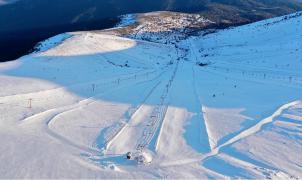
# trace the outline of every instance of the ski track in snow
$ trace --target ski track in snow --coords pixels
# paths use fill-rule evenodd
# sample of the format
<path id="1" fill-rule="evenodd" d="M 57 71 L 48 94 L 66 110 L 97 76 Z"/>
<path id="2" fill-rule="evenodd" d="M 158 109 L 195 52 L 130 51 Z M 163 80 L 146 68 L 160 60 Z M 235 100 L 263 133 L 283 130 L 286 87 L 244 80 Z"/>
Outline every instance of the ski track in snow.
<path id="1" fill-rule="evenodd" d="M 83 151 L 95 154 L 97 154 L 101 152 L 97 149 L 83 146 L 79 145 L 75 142 L 69 140 L 63 136 L 53 131 L 50 127 L 53 122 L 57 117 L 61 116 L 65 113 L 69 112 L 88 105 L 97 101 L 97 100 L 93 99 L 98 96 L 103 95 L 113 90 L 129 87 L 134 85 L 132 84 L 128 84 L 123 86 L 119 85 L 118 85 L 114 87 L 96 95 L 80 101 L 72 105 L 69 105 L 58 108 L 50 109 L 45 111 L 26 118 L 19 123 L 20 126 L 27 126 L 33 123 L 42 122 L 42 126 L 45 131 L 51 136 L 60 141 L 61 141 L 63 145 L 65 143 L 69 145 L 79 149 Z M 154 79 L 149 79 L 133 83 L 137 84 L 149 82 L 161 77 L 161 72 L 160 75 L 155 77 Z"/>
<path id="2" fill-rule="evenodd" d="M 14 98 L 22 96 L 27 96 L 34 95 L 38 93 L 51 93 L 52 91 L 68 89 L 69 88 L 79 87 L 94 84 L 109 84 L 113 82 L 116 82 L 116 80 L 126 78 L 130 78 L 133 76 L 137 76 L 140 74 L 136 72 L 134 75 L 129 76 L 130 73 L 124 74 L 123 76 L 123 74 L 117 77 L 112 78 L 108 79 L 112 81 L 105 81 L 105 83 L 103 79 L 101 79 L 98 81 L 83 82 L 79 83 L 74 83 L 70 85 L 65 85 L 67 86 L 61 87 L 61 86 L 56 88 L 48 89 L 37 91 L 24 93 L 8 95 L 6 96 L 0 96 L 0 99 L 5 98 Z M 144 72 L 141 74 L 149 73 L 153 73 L 156 71 L 152 71 L 148 72 Z M 140 70 L 139 72 L 141 72 Z"/>
<path id="3" fill-rule="evenodd" d="M 221 149 L 238 141 L 256 133 L 261 130 L 262 127 L 267 124 L 271 122 L 277 117 L 285 110 L 291 107 L 292 106 L 299 104 L 297 103 L 302 103 L 299 101 L 293 101 L 295 102 L 291 102 L 282 106 L 275 112 L 270 116 L 262 120 L 252 127 L 242 131 L 242 132 L 230 139 L 226 142 L 225 143 L 214 148 L 208 153 L 199 157 L 201 158 L 197 160 L 195 159 L 189 159 L 181 161 L 175 162 L 164 163 L 160 166 L 173 166 L 178 165 L 176 166 L 187 164 L 199 162 L 201 162 L 205 160 L 210 157 L 215 156 L 219 154 Z"/>
<path id="4" fill-rule="evenodd" d="M 103 92 L 95 95 L 88 98 L 86 98 L 80 101 L 75 103 L 76 104 L 66 105 L 68 106 L 59 107 L 64 109 L 73 108 L 74 110 L 74 107 L 82 106 L 82 104 L 88 105 L 89 104 L 96 101 L 96 100 L 93 99 L 105 93 L 106 93 L 107 90 Z M 22 120 L 21 119 L 21 123 L 26 122 L 24 121 L 28 121 L 35 118 L 35 117 L 48 112 L 51 111 L 60 109 L 58 108 L 52 108 L 54 109 L 49 109 L 43 112 L 41 112 L 37 114 L 35 114 Z M 118 83 L 114 88 L 121 88 Z M 115 82 L 119 79 L 121 78 L 117 78 L 116 80 L 109 82 L 111 83 Z M 17 96 L 19 95 L 15 95 L 12 97 Z M 49 90 L 44 90 L 47 91 Z M 40 92 L 35 92 L 38 93 Z M 31 92 L 30 94 L 32 94 Z M 10 95 L 9 97 L 11 97 Z"/>
<path id="5" fill-rule="evenodd" d="M 151 95 L 156 88 L 161 84 L 161 80 L 160 82 L 156 83 L 154 87 L 152 87 L 150 91 L 147 95 L 139 105 L 140 106 L 136 107 L 134 112 L 132 113 L 131 114 L 128 121 L 126 122 L 120 122 L 124 124 L 115 132 L 113 134 L 109 139 L 107 139 L 104 146 L 105 146 L 105 150 L 108 149 L 113 141 L 120 136 L 120 135 L 126 127 L 127 125 L 135 115 L 139 113 L 143 105 L 146 101 Z"/>
<path id="6" fill-rule="evenodd" d="M 158 85 L 164 86 L 168 89 L 164 90 L 164 94 L 160 95 L 161 100 L 157 103 L 159 104 L 151 108 L 154 110 L 147 110 L 150 108 L 144 104 L 139 107 L 136 112 L 132 115 L 130 119 L 116 134 L 109 143 L 106 148 L 106 149 L 110 151 L 110 146 L 114 146 L 115 145 L 111 145 L 115 143 L 117 145 L 121 143 L 121 141 L 127 141 L 126 138 L 133 139 L 132 134 L 137 136 L 137 134 L 132 132 L 131 132 L 134 128 L 135 126 L 139 126 L 143 125 L 142 130 L 140 133 L 142 133 L 141 138 L 138 138 L 136 143 L 132 143 L 133 147 L 128 147 L 129 149 L 141 151 L 149 146 L 149 145 L 154 137 L 156 132 L 161 126 L 162 122 L 164 118 L 165 111 L 164 109 L 162 113 L 160 110 L 162 107 L 160 106 L 166 106 L 163 104 L 167 95 L 169 86 L 171 86 L 173 79 L 174 76 L 177 69 L 177 64 L 173 73 L 172 71 L 172 75 L 171 79 L 167 80 L 168 84 L 162 83 L 156 85 L 154 89 L 153 88 L 144 101 L 145 102 L 151 97 L 154 90 L 159 89 Z M 149 118 L 138 118 L 135 116 L 139 116 L 140 112 L 143 114 L 149 111 L 150 111 L 147 116 L 151 117 Z M 163 87 L 161 87 L 160 90 L 163 90 Z M 118 140 L 120 136 L 122 139 Z M 126 152 L 121 152 L 121 153 L 125 153 Z"/>
<path id="7" fill-rule="evenodd" d="M 204 110 L 202 104 L 202 100 L 200 96 L 197 91 L 196 72 L 194 64 L 192 67 L 193 78 L 193 82 L 194 92 L 199 102 L 202 116 L 203 116 L 203 120 L 205 125 L 205 127 L 207 134 L 208 142 L 210 146 L 211 150 L 214 147 L 212 138 L 211 133 L 208 127 L 206 115 L 204 112 Z M 193 62 L 197 63 L 198 61 L 198 56 L 196 55 L 197 49 L 193 43 L 192 44 L 191 40 L 188 40 L 188 44 L 189 44 L 191 48 L 190 47 L 190 52 L 193 56 L 194 61 Z"/>
<path id="8" fill-rule="evenodd" d="M 274 121 L 274 117 L 275 118 L 281 115 L 283 111 L 287 109 L 300 103 L 302 102 L 298 101 L 295 101 L 286 104 L 282 106 L 270 116 L 266 118 L 263 119 L 253 126 L 244 130 L 231 138 L 224 143 L 215 147 L 216 146 L 211 139 L 211 130 L 210 132 L 208 128 L 206 128 L 208 134 L 209 142 L 211 146 L 211 150 L 210 152 L 203 155 L 198 159 L 188 159 L 180 160 L 173 162 L 162 163 L 160 166 L 163 167 L 175 166 L 179 166 L 187 164 L 193 164 L 199 162 L 203 162 L 211 157 L 216 156 L 220 156 L 224 158 L 247 167 L 255 173 L 258 174 L 256 173 L 262 172 L 262 175 L 272 174 L 276 173 L 276 171 L 257 166 L 251 163 L 236 158 L 229 155 L 224 154 L 220 154 L 220 150 L 225 147 L 230 145 L 256 133 L 260 131 L 263 126 Z M 196 91 L 195 78 L 196 78 L 195 71 L 195 67 L 193 64 L 192 68 L 193 74 L 193 85 L 195 89 L 196 95 L 201 102 L 200 97 Z M 192 44 L 193 43 L 189 42 L 191 49 L 190 47 L 191 52 L 195 58 L 192 58 L 197 60 L 197 57 L 195 53 L 196 49 Z M 207 119 L 206 114 L 203 108 L 204 107 L 201 107 L 205 122 L 206 126 L 204 127 L 207 127 Z M 286 176 L 284 177 L 293 177 L 292 175 L 288 175 L 284 172 L 280 171 Z"/>
<path id="9" fill-rule="evenodd" d="M 280 168 L 270 164 L 264 160 L 258 163 L 256 158 L 251 160 L 230 153 L 224 150 L 244 142 L 252 149 L 261 149 L 261 145 L 255 146 L 246 142 L 251 137 L 255 138 L 265 130 L 276 128 L 274 123 L 281 121 L 287 125 L 281 130 L 269 131 L 267 136 L 275 140 L 273 133 L 283 136 L 295 135 L 292 139 L 296 138 L 297 144 L 290 146 L 299 149 L 301 134 L 300 120 L 302 114 L 299 109 L 302 103 L 300 94 L 289 94 L 301 90 L 301 74 L 295 66 L 296 61 L 286 69 L 276 68 L 281 65 L 275 62 L 275 69 L 268 64 L 264 65 L 254 62 L 247 65 L 241 60 L 258 51 L 253 51 L 255 37 L 251 37 L 251 49 L 248 53 L 243 47 L 247 46 L 248 40 L 243 43 L 235 38 L 234 42 L 229 42 L 229 34 L 224 35 L 220 43 L 221 34 L 237 30 L 237 28 L 223 31 L 210 36 L 186 39 L 179 42 L 175 35 L 174 46 L 153 43 L 140 40 L 133 40 L 118 38 L 113 36 L 89 33 L 74 36 L 64 43 L 45 51 L 45 53 L 63 53 L 62 57 L 77 54 L 95 53 L 102 59 L 101 63 L 108 65 L 96 80 L 75 83 L 43 90 L 0 96 L 3 111 L 9 110 L 9 101 L 26 100 L 30 97 L 41 97 L 48 94 L 70 93 L 74 97 L 54 107 L 52 103 L 48 108 L 42 104 L 29 110 L 25 108 L 15 110 L 26 115 L 32 109 L 34 113 L 7 127 L 16 126 L 17 131 L 31 135 L 39 135 L 43 138 L 53 139 L 66 149 L 67 154 L 72 152 L 82 169 L 94 169 L 96 173 L 95 177 L 105 174 L 111 178 L 125 177 L 148 178 L 213 178 L 244 178 L 255 176 L 255 178 L 298 178 L 300 174 L 280 166 Z M 255 106 L 237 103 L 250 95 L 245 88 L 237 91 L 243 96 L 233 97 L 237 84 L 243 85 L 249 83 L 264 91 L 288 88 L 288 98 L 259 105 L 260 95 L 257 100 L 245 100 Z M 124 155 L 128 152 L 139 153 L 148 152 L 154 155 L 152 163 L 145 166 L 124 159 Z M 83 139 L 64 127 L 60 127 L 66 118 L 66 124 L 73 123 L 77 124 L 79 120 L 87 127 L 98 129 L 92 132 L 83 132 Z M 101 101 L 108 101 L 118 108 L 105 108 L 94 116 L 89 116 L 90 110 L 81 112 L 84 108 L 105 106 Z M 69 52 L 69 46 L 73 47 L 74 42 L 83 42 L 87 47 L 87 52 Z M 235 108 L 235 116 L 212 118 L 209 106 L 218 109 L 216 113 L 232 113 Z M 297 108 L 293 114 L 287 115 L 293 118 L 287 121 L 277 120 L 292 108 Z M 119 68 L 133 68 L 127 73 L 115 73 L 105 71 L 106 68 L 115 72 Z M 261 59 L 271 58 L 270 54 L 276 50 L 272 48 L 263 52 Z M 148 29 L 148 24 L 138 27 L 135 38 L 142 29 Z M 72 113 L 80 113 L 80 119 L 72 119 Z M 293 50 L 286 46 L 287 57 L 294 59 L 288 51 Z M 201 136 L 195 139 L 187 131 L 195 132 L 194 136 Z M 300 167 L 299 163 L 289 158 L 286 161 L 295 163 Z M 112 46 L 112 42 L 120 43 L 118 48 Z M 17 118 L 8 112 L 5 117 Z M 231 171 L 240 171 L 242 167 L 242 172 L 233 175 Z M 274 110 L 267 108 L 279 105 L 278 109 Z M 168 53 L 161 50 L 169 51 L 168 56 L 155 54 Z M 266 145 L 259 153 L 268 151 Z M 228 104 L 225 97 L 234 100 Z M 295 52 L 299 54 L 299 48 L 294 47 Z M 133 44 L 140 43 L 138 50 Z M 266 32 L 269 27 L 258 30 Z M 291 33 L 293 27 L 284 32 Z M 150 50 L 150 57 L 146 53 L 146 49 Z M 102 139 L 91 139 L 96 135 Z M 110 98 L 114 93 L 120 96 Z M 289 127 L 293 129 L 286 131 L 281 131 Z M 201 150 L 194 146 L 204 146 Z M 203 66 L 208 59 L 210 64 Z M 235 126 L 229 129 L 222 126 Z M 0 121 L 0 127 L 6 125 Z M 206 51 L 203 46 L 210 46 Z M 71 91 L 77 89 L 79 94 Z M 212 167 L 210 163 L 219 164 Z M 274 88 L 266 88 L 274 84 Z M 243 26 L 243 30 L 250 26 Z M 197 48 L 198 43 L 203 44 Z M 125 95 L 130 97 L 122 99 Z M 180 143 L 181 147 L 175 149 Z M 67 49 L 63 48 L 67 43 Z M 264 99 L 268 101 L 273 98 Z"/>

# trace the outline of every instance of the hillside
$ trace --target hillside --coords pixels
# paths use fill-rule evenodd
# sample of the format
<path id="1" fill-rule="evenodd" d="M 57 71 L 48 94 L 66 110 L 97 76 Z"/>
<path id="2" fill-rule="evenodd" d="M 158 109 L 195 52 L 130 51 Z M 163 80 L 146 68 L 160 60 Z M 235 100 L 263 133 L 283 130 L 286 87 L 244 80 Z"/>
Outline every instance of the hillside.
<path id="1" fill-rule="evenodd" d="M 104 31 L 90 31 L 60 34 L 39 44 L 38 51 L 11 62 L 0 63 L 0 178 L 146 178 L 151 179 L 174 178 L 266 178 L 297 179 L 301 178 L 302 118 L 302 42 L 302 12 L 282 17 L 271 19 L 248 25 L 212 32 L 203 32 L 188 36 L 188 31 L 194 24 L 189 22 L 193 19 L 202 24 L 213 23 L 209 19 L 196 15 L 176 14 L 179 18 L 152 19 L 161 25 L 162 30 L 156 32 L 153 24 L 146 21 L 137 24 Z M 154 18 L 154 13 L 139 16 L 141 18 Z M 131 152 L 132 161 L 125 158 L 127 152 Z"/>
<path id="2" fill-rule="evenodd" d="M 41 1 L 33 0 L 20 0 L 18 1 L 6 1 L 9 2 L 14 2 L 4 6 L 0 6 L 0 24 L 1 28 L 0 32 L 10 32 L 27 31 L 42 28 L 53 28 L 57 26 L 68 25 L 76 25 L 80 26 L 84 23 L 87 26 L 89 22 L 94 23 L 109 18 L 114 18 L 117 16 L 124 14 L 167 10 L 172 11 L 202 13 L 215 20 L 225 22 L 229 21 L 230 24 L 248 23 L 253 21 L 291 13 L 302 9 L 302 4 L 296 0 L 277 0 L 273 1 L 269 0 L 251 0 L 247 1 L 239 0 L 190 0 L 185 2 L 182 0 L 162 0 L 156 1 L 147 0 L 143 1 L 123 0 L 105 0 L 101 1 L 91 0 L 79 0 L 75 1 L 71 0 L 45 0 Z"/>
<path id="3" fill-rule="evenodd" d="M 198 13 L 210 20 L 216 22 L 215 27 L 220 28 L 245 24 L 269 18 L 288 14 L 302 10 L 302 3 L 295 0 L 234 0 L 173 0 L 159 0 L 155 1 L 151 0 L 138 1 L 130 0 L 102 0 L 100 1 L 94 0 L 26 0 L 1 0 L 0 5 L 0 62 L 16 59 L 27 53 L 39 42 L 60 33 L 67 32 L 89 30 L 97 30 L 111 28 L 119 21 L 118 15 L 133 13 L 138 13 L 158 11 L 173 11 L 189 13 Z"/>

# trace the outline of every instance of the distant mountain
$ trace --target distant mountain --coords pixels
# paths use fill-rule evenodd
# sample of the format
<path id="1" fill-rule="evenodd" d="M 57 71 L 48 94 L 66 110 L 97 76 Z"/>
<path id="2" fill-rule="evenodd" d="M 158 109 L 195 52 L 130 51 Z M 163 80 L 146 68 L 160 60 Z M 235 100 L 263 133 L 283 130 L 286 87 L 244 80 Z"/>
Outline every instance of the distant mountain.
<path id="1" fill-rule="evenodd" d="M 52 36 L 56 34 L 68 31 L 102 29 L 111 27 L 118 21 L 117 16 L 123 14 L 156 11 L 164 10 L 199 13 L 211 20 L 217 22 L 217 25 L 222 27 L 239 24 L 245 24 L 259 20 L 291 13 L 302 9 L 302 4 L 296 0 L 185 0 L 112 0 L 16 0 L 0 0 L 0 61 L 14 59 L 28 51 L 37 42 Z"/>
<path id="2" fill-rule="evenodd" d="M 94 22 L 99 21 L 105 18 L 112 18 L 118 15 L 128 13 L 153 11 L 164 10 L 191 12 L 201 12 L 213 17 L 220 17 L 225 16 L 226 19 L 235 19 L 234 17 L 241 19 L 242 22 L 248 22 L 249 20 L 260 19 L 286 14 L 302 9 L 302 4 L 295 0 L 209 0 L 189 0 L 185 1 L 181 0 L 145 0 L 143 1 L 133 0 L 65 0 L 19 0 L 17 2 L 0 7 L 0 32 L 7 32 L 23 30 L 29 30 L 35 28 L 50 27 L 64 25 L 74 25 L 89 22 Z M 2 0 L 2 2 L 14 2 L 11 0 Z"/>
<path id="3" fill-rule="evenodd" d="M 199 22 L 199 26 L 212 23 L 198 14 L 162 12 L 142 13 L 137 15 L 138 23 L 128 26 L 100 31 L 89 31 L 60 34 L 40 43 L 39 52 L 27 55 L 15 61 L 0 64 L 0 179 L 64 179 L 134 179 L 262 179 L 299 180 L 302 175 L 302 92 L 302 12 L 214 32 L 189 35 L 192 26 Z M 113 31 L 125 32 L 126 36 L 117 36 Z"/>

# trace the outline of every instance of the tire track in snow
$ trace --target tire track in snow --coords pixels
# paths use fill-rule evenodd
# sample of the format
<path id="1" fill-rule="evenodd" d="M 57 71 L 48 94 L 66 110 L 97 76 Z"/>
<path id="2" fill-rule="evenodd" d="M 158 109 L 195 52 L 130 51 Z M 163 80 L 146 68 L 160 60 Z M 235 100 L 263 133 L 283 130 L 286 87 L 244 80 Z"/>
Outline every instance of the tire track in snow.
<path id="1" fill-rule="evenodd" d="M 267 124 L 273 122 L 275 118 L 281 115 L 283 111 L 287 109 L 300 103 L 302 102 L 300 101 L 295 101 L 285 104 L 279 108 L 270 116 L 262 120 L 255 125 L 249 128 L 244 130 L 240 133 L 227 141 L 211 150 L 212 151 L 202 156 L 201 155 L 199 159 L 188 159 L 172 162 L 164 163 L 159 166 L 165 167 L 168 166 L 176 166 L 194 163 L 198 162 L 202 162 L 207 159 L 211 157 L 219 154 L 221 148 L 232 144 L 238 141 L 256 133 L 261 130 L 262 127 Z"/>
<path id="2" fill-rule="evenodd" d="M 214 148 L 215 144 L 213 139 L 211 133 L 210 129 L 208 128 L 209 126 L 207 122 L 207 118 L 205 112 L 204 113 L 204 108 L 202 104 L 201 96 L 199 94 L 197 90 L 197 86 L 195 66 L 193 63 L 192 67 L 193 75 L 193 82 L 194 92 L 199 102 L 201 109 L 201 114 L 203 118 L 204 125 L 207 135 L 208 143 L 210 147 L 211 151 Z M 195 59 L 195 63 L 198 63 L 198 59 L 196 54 L 196 50 L 197 50 L 195 46 L 191 41 L 191 39 L 188 40 L 190 45 L 191 46 L 190 51 L 194 57 Z"/>
<path id="3" fill-rule="evenodd" d="M 113 150 L 116 151 L 120 151 L 120 149 L 115 147 L 116 145 L 120 144 L 119 141 L 122 137 L 123 141 L 126 141 L 127 139 L 128 136 L 128 140 L 132 139 L 131 136 L 132 131 L 136 131 L 132 129 L 136 127 L 137 127 L 144 123 L 144 117 L 141 117 L 142 114 L 143 116 L 146 112 L 148 114 L 150 109 L 152 109 L 152 107 L 149 107 L 146 102 L 150 99 L 154 92 L 154 91 L 158 89 L 160 84 L 162 84 L 162 82 L 160 82 L 151 90 L 147 97 L 144 101 L 139 107 L 136 111 L 131 117 L 128 122 L 124 124 L 124 125 L 112 139 L 110 142 L 109 140 L 106 150 L 111 151 L 113 145 Z M 135 145 L 133 144 L 133 149 Z M 138 134 L 136 133 L 135 133 L 136 135 Z"/>
<path id="4" fill-rule="evenodd" d="M 207 122 L 207 118 L 205 113 L 204 108 L 202 104 L 201 96 L 199 94 L 197 90 L 196 83 L 196 73 L 194 68 L 194 64 L 192 67 L 193 75 L 193 86 L 195 95 L 197 98 L 200 105 L 200 111 L 201 111 L 200 113 L 203 120 L 204 125 L 206 133 L 207 138 L 208 140 L 208 144 L 211 150 L 212 148 L 213 150 L 214 145 L 213 147 L 213 140 L 210 129 L 208 128 L 209 126 Z"/>
<path id="5" fill-rule="evenodd" d="M 228 73 L 216 70 L 214 70 L 215 68 L 209 66 L 207 69 L 205 69 L 199 70 L 208 73 L 214 74 L 215 75 L 226 76 L 230 78 L 236 80 L 234 79 L 245 81 L 261 84 L 270 84 L 276 86 L 280 86 L 293 88 L 301 90 L 302 83 L 301 85 L 300 81 L 299 84 L 292 82 L 294 83 L 289 83 L 289 81 L 288 79 L 282 83 L 279 82 L 279 81 L 268 79 L 270 78 L 263 79 L 263 76 L 262 78 L 258 78 L 251 75 L 247 75 L 243 76 L 241 73 L 239 76 L 234 76 L 234 73 L 232 76 L 232 73 Z M 210 69 L 211 67 L 212 69 L 212 70 Z M 295 81 L 297 80 L 292 80 Z"/>
<path id="6" fill-rule="evenodd" d="M 149 122 L 145 128 L 143 132 L 143 136 L 140 140 L 136 146 L 138 151 L 142 151 L 149 146 L 155 146 L 153 147 L 148 147 L 150 148 L 154 151 L 156 152 L 157 151 L 160 144 L 160 141 L 165 118 L 168 108 L 169 104 L 168 100 L 168 96 L 170 92 L 177 73 L 178 71 L 180 60 L 180 59 L 184 57 L 179 56 L 179 50 L 177 47 L 177 53 L 179 57 L 177 61 L 174 69 L 171 76 L 168 81 L 168 85 L 167 83 L 163 93 L 161 96 L 161 100 L 159 104 L 153 110 L 149 119 Z"/>
<path id="7" fill-rule="evenodd" d="M 149 119 L 149 123 L 146 126 L 143 132 L 143 136 L 140 140 L 136 146 L 138 151 L 141 151 L 151 145 L 151 144 L 154 139 L 154 147 L 148 147 L 155 151 L 157 150 L 160 143 L 161 132 L 164 122 L 168 107 L 169 102 L 168 101 L 168 95 L 170 91 L 177 72 L 178 70 L 179 62 L 178 60 L 175 68 L 162 95 L 161 96 L 161 101 L 153 110 Z"/>
<path id="8" fill-rule="evenodd" d="M 99 96 L 104 94 L 105 93 L 109 90 L 116 89 L 114 88 L 120 89 L 118 88 L 123 88 L 123 86 L 121 86 L 117 85 L 119 86 L 115 86 L 108 88 L 110 89 L 106 89 L 102 92 L 95 95 L 79 101 L 73 104 L 70 104 L 65 106 L 59 107 L 60 108 L 66 108 L 75 106 L 79 104 L 87 103 L 90 104 L 88 103 L 96 101 L 94 100 L 93 99 Z M 58 108 L 51 108 L 53 109 L 49 109 L 39 113 L 33 115 L 29 117 L 24 118 L 26 119 L 21 120 L 21 124 L 26 121 L 33 119 L 37 116 L 42 115 L 44 113 L 46 113 L 53 110 L 58 109 Z M 149 79 L 147 80 L 145 82 L 145 80 L 140 83 L 146 82 L 151 80 Z M 118 81 L 116 80 L 115 80 L 110 83 L 112 83 Z M 131 84 L 129 85 L 124 85 L 127 87 L 131 85 L 133 84 Z M 135 77 L 137 76 L 136 74 Z M 136 82 L 135 84 L 137 84 Z"/>
<path id="9" fill-rule="evenodd" d="M 0 99 L 7 98 L 11 98 L 23 96 L 29 96 L 34 95 L 38 93 L 48 93 L 57 90 L 61 90 L 74 88 L 78 86 L 90 85 L 94 83 L 94 84 L 98 84 L 96 83 L 101 82 L 101 84 L 108 84 L 113 82 L 117 80 L 118 79 L 122 79 L 122 77 L 128 78 L 132 77 L 130 76 L 124 76 L 128 74 L 124 73 L 126 74 L 120 74 L 119 76 L 108 79 L 111 81 L 104 82 L 104 80 L 103 79 L 86 82 L 81 82 L 72 84 L 65 86 L 54 87 L 54 88 L 42 90 L 29 92 L 25 93 L 15 94 L 3 96 L 0 96 Z M 132 76 L 136 76 L 142 75 L 144 74 L 149 73 L 151 74 L 155 72 L 157 70 L 149 71 L 145 72 L 146 71 L 142 70 L 141 71 L 130 73 Z M 138 72 L 142 72 L 144 73 L 139 74 Z M 134 75 L 132 75 L 133 73 Z"/>
<path id="10" fill-rule="evenodd" d="M 231 162 L 235 164 L 235 165 L 239 165 L 245 169 L 250 171 L 261 176 L 265 176 L 265 178 L 270 179 L 275 178 L 276 174 L 281 174 L 284 176 L 282 177 L 287 177 L 287 179 L 292 179 L 290 178 L 294 176 L 287 175 L 289 174 L 277 169 L 275 169 L 264 167 L 258 166 L 250 162 L 244 161 L 235 157 L 231 156 L 227 154 L 222 153 L 218 155 L 218 157 L 229 162 Z"/>
<path id="11" fill-rule="evenodd" d="M 275 112 L 270 116 L 262 120 L 258 123 L 252 127 L 242 131 L 242 132 L 230 139 L 226 142 L 219 146 L 215 148 L 215 143 L 211 142 L 211 132 L 208 131 L 208 127 L 207 130 L 209 142 L 211 146 L 211 152 L 208 153 L 202 156 L 199 160 L 193 159 L 188 159 L 177 161 L 170 163 L 163 163 L 162 166 L 175 166 L 194 163 L 201 161 L 204 161 L 209 158 L 217 155 L 227 159 L 250 169 L 255 173 L 260 174 L 258 173 L 263 173 L 260 175 L 270 174 L 268 175 L 273 175 L 277 173 L 281 173 L 287 177 L 291 177 L 285 173 L 281 171 L 276 171 L 276 170 L 259 167 L 249 162 L 244 161 L 231 156 L 226 155 L 222 154 L 219 154 L 221 148 L 232 144 L 236 142 L 260 131 L 263 126 L 271 122 L 278 116 L 286 109 L 299 103 L 299 101 L 295 101 L 290 103 L 289 103 L 282 106 Z M 197 92 L 196 89 L 196 84 L 194 84 L 196 81 L 195 68 L 194 70 L 195 65 L 193 65 L 192 68 L 194 81 L 193 83 L 195 90 L 196 93 L 199 98 L 200 103 L 201 102 L 200 97 Z M 197 57 L 194 51 L 193 50 L 192 54 L 196 59 L 196 64 L 197 62 Z M 195 49 L 190 41 L 191 49 Z M 206 117 L 204 117 L 206 126 L 207 127 L 206 121 Z M 213 170 L 207 169 L 211 171 Z"/>
<path id="12" fill-rule="evenodd" d="M 129 123 L 125 124 L 122 129 L 117 135 L 107 148 L 107 151 L 112 154 L 119 153 L 124 153 L 127 149 L 127 153 L 130 150 L 137 151 L 141 151 L 149 146 L 149 145 L 154 138 L 158 139 L 158 136 L 156 136 L 157 131 L 161 124 L 165 116 L 166 109 L 167 105 L 164 104 L 168 94 L 168 90 L 171 86 L 176 72 L 177 71 L 178 63 L 172 72 L 172 76 L 168 80 L 168 84 L 164 84 L 165 86 L 158 90 L 156 90 L 161 92 L 159 94 L 155 94 L 152 92 L 145 101 L 145 103 L 148 99 L 153 100 L 156 98 L 159 103 L 155 102 L 155 107 L 150 107 L 144 104 L 140 107 L 133 117 L 129 121 Z M 143 117 L 144 114 L 148 114 L 147 116 L 148 118 Z M 152 93 L 155 97 L 152 98 L 151 99 Z M 143 129 L 139 128 L 143 125 Z M 161 95 L 158 97 L 156 96 Z M 154 92 L 156 88 L 155 87 Z M 163 90 L 163 92 L 160 91 Z"/>
<path id="13" fill-rule="evenodd" d="M 55 119 L 63 114 L 88 105 L 97 101 L 98 100 L 93 100 L 93 97 L 90 97 L 75 104 L 62 107 L 58 108 L 51 109 L 41 113 L 32 116 L 23 121 L 19 124 L 21 127 L 28 128 L 26 125 L 30 124 L 32 129 L 34 130 L 37 128 L 42 127 L 42 130 L 46 131 L 48 135 L 49 135 L 55 139 L 56 139 L 71 146 L 86 152 L 94 153 L 100 153 L 99 149 L 94 149 L 90 147 L 83 146 L 76 143 L 53 131 L 51 130 L 50 125 L 54 119 Z M 163 72 L 162 72 L 154 78 L 150 80 L 150 79 L 134 83 L 135 86 L 135 84 L 146 83 L 157 79 L 161 76 Z M 133 86 L 133 84 L 127 84 L 127 85 L 119 87 L 118 88 L 114 87 L 113 89 L 120 89 L 125 88 L 129 86 Z M 112 89 L 110 89 L 111 91 L 108 90 L 97 95 L 102 95 L 107 93 L 112 91 Z M 35 125 L 39 127 L 36 127 L 32 128 L 32 125 L 37 122 L 39 122 L 39 123 Z"/>
<path id="14" fill-rule="evenodd" d="M 128 121 L 127 122 L 123 121 L 121 122 L 122 124 L 119 129 L 115 132 L 113 134 L 105 143 L 106 144 L 104 146 L 106 151 L 110 146 L 113 141 L 119 137 L 119 136 L 123 131 L 131 119 L 139 112 L 142 107 L 142 106 L 151 95 L 156 88 L 161 84 L 161 81 L 159 81 L 150 91 L 139 106 L 134 109 L 136 110 L 132 113 L 131 114 Z"/>
<path id="15" fill-rule="evenodd" d="M 300 101 L 296 101 L 285 104 L 276 110 L 272 115 L 262 120 L 255 125 L 243 131 L 234 137 L 230 139 L 226 142 L 214 149 L 213 150 L 210 154 L 216 155 L 217 154 L 218 154 L 221 148 L 231 144 L 249 136 L 256 133 L 261 130 L 262 126 L 263 126 L 274 121 L 274 117 L 275 118 L 281 115 L 283 111 L 287 109 L 300 103 Z"/>

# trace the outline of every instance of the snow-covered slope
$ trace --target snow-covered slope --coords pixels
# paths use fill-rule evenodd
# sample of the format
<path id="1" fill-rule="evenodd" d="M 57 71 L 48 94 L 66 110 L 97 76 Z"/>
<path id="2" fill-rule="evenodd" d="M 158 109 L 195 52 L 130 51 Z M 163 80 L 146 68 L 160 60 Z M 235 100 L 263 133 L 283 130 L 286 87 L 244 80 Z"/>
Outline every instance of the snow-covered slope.
<path id="1" fill-rule="evenodd" d="M 148 178 L 152 179 L 169 178 L 301 178 L 302 120 L 302 32 L 302 19 L 301 12 L 293 15 L 274 19 L 236 28 L 219 31 L 206 36 L 192 37 L 183 40 L 168 38 L 173 42 L 164 44 L 119 37 L 100 32 L 82 32 L 61 34 L 37 45 L 39 51 L 14 61 L 0 64 L 0 178 Z M 145 164 L 140 164 L 135 160 L 126 160 L 127 152 L 132 152 L 132 157 L 144 160 Z M 165 38 L 158 31 L 159 38 Z"/>

